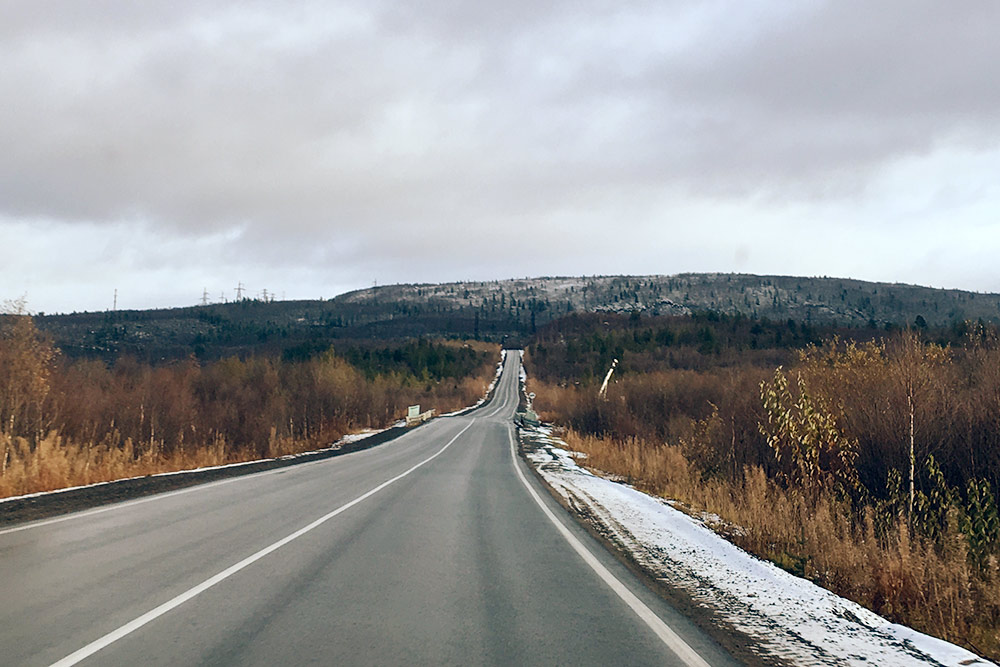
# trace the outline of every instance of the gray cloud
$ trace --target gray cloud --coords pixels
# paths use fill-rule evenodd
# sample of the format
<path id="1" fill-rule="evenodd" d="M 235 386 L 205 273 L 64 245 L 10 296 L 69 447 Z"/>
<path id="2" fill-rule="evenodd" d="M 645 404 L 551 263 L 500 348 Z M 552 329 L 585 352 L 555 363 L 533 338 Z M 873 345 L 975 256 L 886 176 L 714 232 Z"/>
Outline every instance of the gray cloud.
<path id="1" fill-rule="evenodd" d="M 866 3 L 855 0 L 798 3 L 568 2 L 457 3 L 440 0 L 401 7 L 389 3 L 223 2 L 132 3 L 121 1 L 20 0 L 0 5 L 0 100 L 0 217 L 51 234 L 83 224 L 97 237 L 125 228 L 136 231 L 116 263 L 141 265 L 149 246 L 174 243 L 210 245 L 234 271 L 272 270 L 312 267 L 313 283 L 366 284 L 374 272 L 389 280 L 488 277 L 525 273 L 672 270 L 669 261 L 656 270 L 654 252 L 708 269 L 785 267 L 742 231 L 746 225 L 778 224 L 769 241 L 799 238 L 789 228 L 841 213 L 847 228 L 889 224 L 905 210 L 906 192 L 886 190 L 885 177 L 908 161 L 977 154 L 994 165 L 1000 119 L 1000 93 L 992 79 L 1000 48 L 990 32 L 1000 16 L 1000 5 L 984 0 L 944 5 L 927 0 Z M 487 235 L 505 231 L 563 244 L 562 258 L 535 251 L 484 261 L 458 259 Z M 927 206 L 967 208 L 970 199 L 996 201 L 996 188 L 954 188 L 931 170 L 913 194 L 939 189 Z M 812 273 L 832 273 L 828 259 L 799 248 L 818 265 Z M 97 257 L 116 246 L 97 241 L 79 248 Z M 798 222 L 785 215 L 788 205 L 805 207 Z"/>

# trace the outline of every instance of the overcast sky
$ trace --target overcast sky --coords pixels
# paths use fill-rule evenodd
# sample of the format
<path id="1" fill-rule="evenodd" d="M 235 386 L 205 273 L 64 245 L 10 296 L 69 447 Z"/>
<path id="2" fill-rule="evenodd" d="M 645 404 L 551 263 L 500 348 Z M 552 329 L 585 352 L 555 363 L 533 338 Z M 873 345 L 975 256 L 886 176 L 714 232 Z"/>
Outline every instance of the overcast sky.
<path id="1" fill-rule="evenodd" d="M 47 312 L 110 309 L 117 288 L 119 309 L 196 304 L 207 287 L 212 301 L 234 297 L 237 284 L 288 298 L 318 298 L 369 285 L 546 275 L 633 274 L 721 271 L 850 277 L 1000 292 L 1000 39 L 1000 4 L 996 0 L 674 1 L 587 0 L 266 2 L 207 0 L 3 0 L 0 11 L 0 300 L 27 296 L 29 309 Z"/>

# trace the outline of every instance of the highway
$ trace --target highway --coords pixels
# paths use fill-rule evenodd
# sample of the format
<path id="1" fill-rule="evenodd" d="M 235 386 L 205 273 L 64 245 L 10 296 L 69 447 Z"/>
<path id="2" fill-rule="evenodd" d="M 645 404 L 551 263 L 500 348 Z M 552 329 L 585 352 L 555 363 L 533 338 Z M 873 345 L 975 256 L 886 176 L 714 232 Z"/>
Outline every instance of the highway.
<path id="1" fill-rule="evenodd" d="M 511 419 L 518 402 L 519 354 L 510 353 L 492 401 L 465 415 L 439 418 L 375 448 L 334 458 L 221 481 L 0 530 L 0 665 L 470 665 L 737 665 L 721 647 L 652 592 L 557 504 L 514 452 Z"/>

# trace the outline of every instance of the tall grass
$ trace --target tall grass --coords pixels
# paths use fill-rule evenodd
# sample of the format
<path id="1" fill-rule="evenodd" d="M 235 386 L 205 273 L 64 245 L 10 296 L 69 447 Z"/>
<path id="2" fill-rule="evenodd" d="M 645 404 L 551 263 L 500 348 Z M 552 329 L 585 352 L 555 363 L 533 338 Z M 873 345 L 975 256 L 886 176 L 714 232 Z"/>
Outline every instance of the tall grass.
<path id="1" fill-rule="evenodd" d="M 997 631 L 1000 614 L 1000 573 L 994 557 L 982 571 L 969 560 L 966 536 L 958 529 L 957 516 L 952 516 L 945 532 L 936 541 L 912 533 L 906 521 L 894 521 L 889 529 L 877 526 L 876 509 L 867 507 L 858 521 L 847 504 L 828 491 L 811 493 L 799 488 L 784 488 L 769 478 L 760 466 L 747 466 L 736 480 L 718 478 L 706 479 L 679 446 L 652 443 L 633 438 L 624 440 L 567 432 L 564 437 L 571 448 L 587 455 L 583 462 L 592 469 L 624 478 L 646 492 L 679 501 L 690 510 L 715 513 L 724 521 L 715 528 L 736 544 L 761 557 L 867 607 L 889 619 L 962 644 L 995 658 L 1000 652 L 1000 638 Z"/>
<path id="2" fill-rule="evenodd" d="M 532 355 L 526 357 L 535 407 L 544 419 L 565 425 L 568 446 L 587 454 L 586 466 L 626 479 L 649 493 L 679 500 L 691 510 L 717 513 L 724 521 L 716 528 L 743 548 L 894 620 L 963 645 L 995 659 L 1000 657 L 1000 526 L 995 493 L 1000 466 L 997 444 L 1000 401 L 1000 345 L 981 328 L 959 349 L 925 344 L 911 334 L 861 343 L 838 340 L 807 348 L 784 369 L 765 369 L 753 364 L 700 370 L 658 369 L 622 374 L 602 401 L 588 382 L 544 382 L 531 378 Z"/>
<path id="3" fill-rule="evenodd" d="M 351 431 L 387 427 L 405 414 L 406 406 L 415 403 L 444 412 L 461 408 L 481 397 L 494 375 L 497 347 L 479 343 L 426 344 L 418 349 L 425 357 L 448 356 L 447 346 L 459 346 L 470 374 L 464 377 L 438 377 L 395 370 L 380 373 L 373 365 L 364 373 L 332 351 L 298 362 L 271 357 L 231 358 L 204 365 L 191 360 L 155 367 L 124 358 L 111 367 L 97 361 L 66 362 L 25 316 L 8 316 L 0 320 L 0 496 L 17 495 L 127 477 L 278 456 L 323 447 Z"/>

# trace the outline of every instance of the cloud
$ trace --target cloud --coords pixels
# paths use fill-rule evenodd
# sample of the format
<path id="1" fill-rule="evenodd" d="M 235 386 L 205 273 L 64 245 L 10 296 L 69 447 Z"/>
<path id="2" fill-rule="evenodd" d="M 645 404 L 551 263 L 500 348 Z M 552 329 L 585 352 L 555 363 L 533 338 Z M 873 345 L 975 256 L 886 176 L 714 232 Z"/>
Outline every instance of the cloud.
<path id="1" fill-rule="evenodd" d="M 751 219 L 788 221 L 782 209 L 790 204 L 815 207 L 803 222 L 852 207 L 869 215 L 864 224 L 887 224 L 912 195 L 892 182 L 914 160 L 930 161 L 923 178 L 934 180 L 936 165 L 995 153 L 1000 121 L 1000 94 L 991 79 L 1000 48 L 991 34 L 1000 6 L 981 0 L 946 6 L 925 0 L 809 2 L 588 2 L 426 3 L 223 2 L 131 3 L 118 0 L 13 0 L 0 6 L 0 45 L 6 57 L 0 80 L 0 218 L 38 227 L 40 234 L 81 224 L 98 236 L 131 227 L 149 244 L 201 242 L 263 267 L 340 266 L 342 282 L 389 268 L 402 279 L 417 247 L 422 254 L 420 276 L 452 276 L 477 262 L 457 259 L 495 230 L 563 242 L 577 260 L 565 268 L 609 265 L 601 250 L 615 246 L 627 271 L 626 235 L 682 236 L 700 248 Z M 692 209 L 745 212 L 692 236 L 677 212 Z M 997 197 L 995 190 L 955 189 L 927 206 L 965 208 Z M 769 255 L 747 238 L 740 250 L 726 249 L 716 269 L 737 258 L 741 267 Z M 478 266 L 481 273 L 547 268 L 540 253 L 533 262 L 495 259 Z M 79 251 L 103 253 L 98 242 Z"/>

